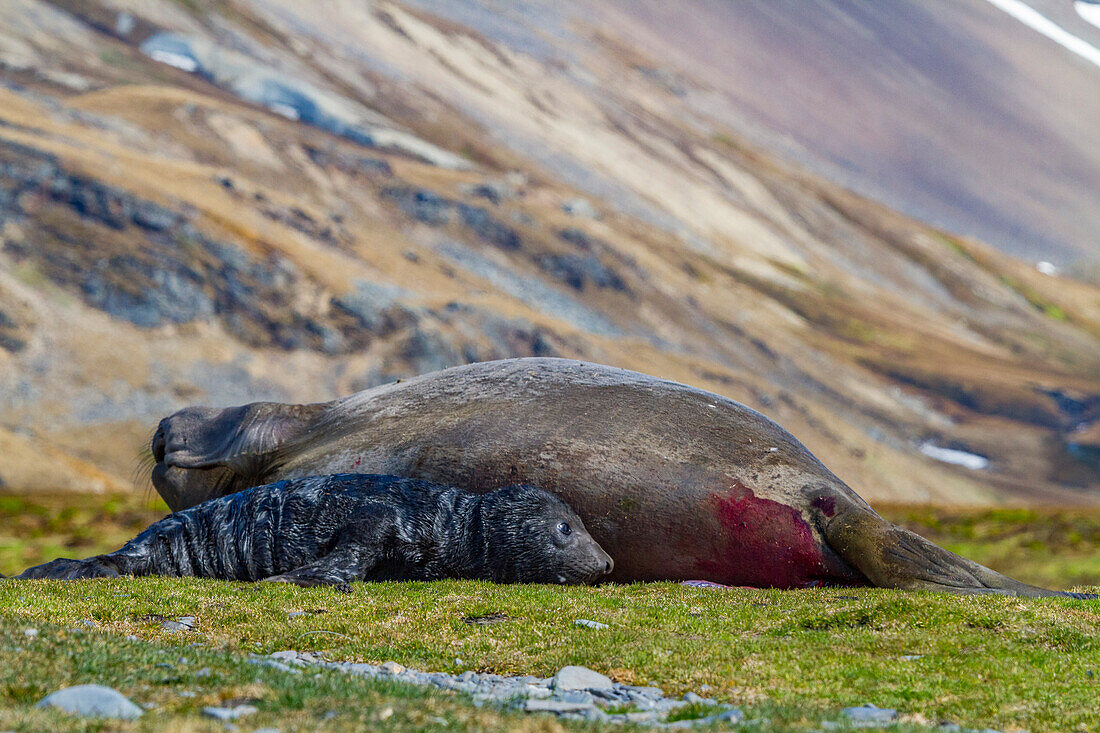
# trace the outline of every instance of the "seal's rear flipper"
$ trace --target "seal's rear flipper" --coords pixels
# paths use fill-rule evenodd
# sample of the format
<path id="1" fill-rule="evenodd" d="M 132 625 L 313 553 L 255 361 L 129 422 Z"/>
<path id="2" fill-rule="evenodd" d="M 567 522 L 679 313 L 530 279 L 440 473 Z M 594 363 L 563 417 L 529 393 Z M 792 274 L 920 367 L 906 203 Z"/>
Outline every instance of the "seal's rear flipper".
<path id="1" fill-rule="evenodd" d="M 992 594 L 1022 597 L 1071 597 L 1081 599 L 1100 599 L 1100 595 L 1052 591 L 1019 582 L 948 551 L 912 532 L 888 522 L 872 511 L 856 507 L 838 513 L 826 523 L 824 532 L 829 545 L 849 563 L 859 569 L 875 586 L 911 590 L 927 590 L 965 594 Z"/>

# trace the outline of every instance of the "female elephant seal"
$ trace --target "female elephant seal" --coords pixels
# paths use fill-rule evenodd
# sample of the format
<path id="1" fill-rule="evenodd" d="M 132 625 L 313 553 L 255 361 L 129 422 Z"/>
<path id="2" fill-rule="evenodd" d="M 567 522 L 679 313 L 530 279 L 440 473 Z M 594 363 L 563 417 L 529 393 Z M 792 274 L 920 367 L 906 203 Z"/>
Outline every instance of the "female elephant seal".
<path id="1" fill-rule="evenodd" d="M 251 581 L 263 579 L 307 586 L 337 584 L 360 580 L 423 580 L 462 578 L 509 582 L 579 583 L 592 581 L 612 570 L 611 559 L 588 534 L 580 518 L 559 498 L 532 486 L 514 485 L 481 495 L 421 480 L 356 474 L 290 479 L 207 501 L 159 520 L 116 552 L 81 560 L 60 559 L 26 570 L 19 578 L 72 579 L 102 577 L 164 575 Z"/>
<path id="2" fill-rule="evenodd" d="M 259 403 L 224 409 L 187 407 L 162 421 L 153 439 L 153 483 L 173 510 L 271 480 L 340 472 L 372 472 L 417 477 L 482 492 L 513 482 L 532 483 L 561 496 L 582 518 L 594 538 L 616 560 L 612 581 L 703 579 L 730 585 L 795 588 L 827 584 L 870 584 L 883 587 L 1027 596 L 1074 595 L 1027 586 L 947 551 L 913 533 L 887 522 L 783 428 L 754 410 L 716 394 L 631 371 L 563 359 L 530 358 L 472 364 L 374 388 L 329 403 L 306 405 Z"/>

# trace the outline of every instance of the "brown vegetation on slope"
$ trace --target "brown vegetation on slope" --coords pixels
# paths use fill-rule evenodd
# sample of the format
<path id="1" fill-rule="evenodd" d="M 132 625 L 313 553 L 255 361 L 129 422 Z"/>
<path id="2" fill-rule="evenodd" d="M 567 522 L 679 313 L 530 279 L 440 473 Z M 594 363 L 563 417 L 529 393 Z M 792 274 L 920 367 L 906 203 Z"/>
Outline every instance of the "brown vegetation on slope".
<path id="1" fill-rule="evenodd" d="M 0 92 L 0 370 L 0 428 L 36 450 L 0 452 L 0 479 L 21 490 L 81 483 L 26 469 L 31 462 L 72 456 L 77 474 L 126 483 L 132 447 L 160 416 L 184 404 L 323 399 L 398 377 L 476 360 L 528 355 L 556 355 L 602 361 L 696 384 L 751 404 L 786 426 L 868 499 L 970 503 L 997 501 L 1094 502 L 1100 481 L 1092 432 L 1100 406 L 1100 291 L 1086 284 L 1044 275 L 983 245 L 944 234 L 776 160 L 684 103 L 683 90 L 704 86 L 689 77 L 663 75 L 661 62 L 583 28 L 566 46 L 583 72 L 494 41 L 466 26 L 392 4 L 376 14 L 342 2 L 319 7 L 303 28 L 333 20 L 323 42 L 243 3 L 136 10 L 135 30 L 118 31 L 118 4 L 23 2 L 8 13 L 35 7 L 50 24 L 36 35 L 15 22 L 0 37 L 45 49 L 44 33 L 71 40 L 18 68 L 7 53 Z M 158 63 L 137 50 L 140 42 L 165 28 L 223 42 L 228 27 L 247 54 L 376 111 L 397 128 L 468 157 L 468 170 L 445 169 L 391 146 L 367 147 L 243 101 L 209 79 Z M 977 473 L 936 463 L 918 452 L 925 441 L 988 455 L 991 468 Z"/>

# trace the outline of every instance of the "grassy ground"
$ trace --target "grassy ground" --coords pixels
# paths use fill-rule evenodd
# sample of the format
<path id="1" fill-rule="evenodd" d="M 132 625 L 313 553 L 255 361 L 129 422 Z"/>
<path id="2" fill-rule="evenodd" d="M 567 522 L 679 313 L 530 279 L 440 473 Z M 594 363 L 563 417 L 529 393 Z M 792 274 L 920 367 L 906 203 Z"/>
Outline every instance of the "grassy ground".
<path id="1" fill-rule="evenodd" d="M 0 729 L 43 730 L 86 725 L 30 706 L 59 686 L 95 681 L 115 686 L 136 701 L 157 706 L 131 729 L 223 729 L 198 717 L 201 706 L 249 698 L 262 712 L 238 722 L 246 729 L 268 725 L 297 729 L 556 729 L 559 721 L 474 707 L 461 698 L 331 673 L 291 675 L 245 663 L 246 655 L 288 649 L 322 651 L 331 659 L 377 662 L 392 660 L 425 670 L 550 674 L 564 664 L 584 664 L 630 684 L 654 683 L 676 694 L 710 685 L 709 695 L 740 705 L 752 717 L 768 717 L 764 730 L 806 730 L 848 705 L 871 703 L 901 710 L 907 728 L 948 720 L 979 728 L 1073 731 L 1100 729 L 1100 602 L 969 598 L 869 589 L 823 589 L 802 591 L 704 590 L 665 584 L 565 588 L 460 582 L 356 585 L 353 592 L 153 578 L 70 583 L 0 581 Z M 1071 513 L 951 512 L 905 509 L 887 514 L 985 563 L 1003 557 L 1002 571 L 1061 588 L 1076 578 L 1095 584 L 1099 517 Z M 117 544 L 157 508 L 80 510 L 62 522 L 47 499 L 0 503 L 0 569 L 7 572 L 56 554 L 83 555 Z M 161 617 L 195 616 L 195 630 L 175 633 L 160 629 Z M 90 521 L 102 532 L 65 549 Z M 575 626 L 578 617 L 610 624 L 605 631 Z M 41 631 L 33 640 L 21 631 L 31 625 Z M 291 619 L 291 611 L 313 611 Z"/>

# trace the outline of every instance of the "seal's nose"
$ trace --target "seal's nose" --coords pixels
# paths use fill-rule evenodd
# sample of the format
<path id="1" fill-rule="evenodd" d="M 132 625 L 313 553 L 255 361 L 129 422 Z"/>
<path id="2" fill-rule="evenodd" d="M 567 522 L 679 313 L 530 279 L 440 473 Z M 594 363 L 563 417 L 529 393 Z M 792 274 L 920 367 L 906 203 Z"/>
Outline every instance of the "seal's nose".
<path id="1" fill-rule="evenodd" d="M 596 548 L 598 554 L 597 558 L 596 567 L 601 569 L 597 572 L 600 574 L 609 574 L 612 570 L 614 566 L 614 561 L 602 548 L 597 545 Z"/>
<path id="2" fill-rule="evenodd" d="M 151 450 L 154 458 L 157 463 L 163 462 L 166 454 L 166 441 L 163 421 L 158 427 L 151 443 Z"/>

